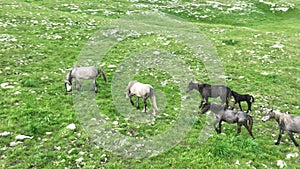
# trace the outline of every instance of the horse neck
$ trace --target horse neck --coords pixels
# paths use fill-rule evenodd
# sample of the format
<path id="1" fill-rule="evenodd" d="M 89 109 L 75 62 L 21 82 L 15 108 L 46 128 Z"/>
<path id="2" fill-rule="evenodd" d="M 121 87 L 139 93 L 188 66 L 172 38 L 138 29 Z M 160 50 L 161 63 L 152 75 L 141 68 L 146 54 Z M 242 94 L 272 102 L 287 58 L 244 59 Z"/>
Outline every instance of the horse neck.
<path id="1" fill-rule="evenodd" d="M 232 96 L 237 97 L 238 95 L 238 93 L 234 91 L 230 91 L 232 92 Z"/>
<path id="2" fill-rule="evenodd" d="M 204 84 L 198 83 L 196 83 L 194 87 L 194 88 L 200 92 L 203 90 L 204 86 Z"/>
<path id="3" fill-rule="evenodd" d="M 215 105 L 211 105 L 210 108 L 215 114 L 218 114 L 224 109 L 223 106 Z"/>
<path id="4" fill-rule="evenodd" d="M 71 83 L 72 81 L 72 77 L 73 79 L 72 74 L 73 69 L 71 69 L 68 75 L 67 80 L 68 81 Z"/>
<path id="5" fill-rule="evenodd" d="M 282 113 L 277 112 L 273 112 L 274 114 L 274 119 L 279 123 L 281 123 L 285 117 L 287 115 Z"/>
<path id="6" fill-rule="evenodd" d="M 138 81 L 131 81 L 128 85 L 126 89 L 126 91 L 130 90 L 130 88 Z"/>

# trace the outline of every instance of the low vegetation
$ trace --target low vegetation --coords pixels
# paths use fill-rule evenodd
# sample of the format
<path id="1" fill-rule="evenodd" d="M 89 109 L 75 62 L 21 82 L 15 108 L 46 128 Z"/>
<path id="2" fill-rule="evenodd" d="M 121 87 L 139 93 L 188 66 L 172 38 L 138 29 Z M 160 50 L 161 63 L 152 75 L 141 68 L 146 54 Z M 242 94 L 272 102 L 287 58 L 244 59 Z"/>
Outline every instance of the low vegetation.
<path id="1" fill-rule="evenodd" d="M 65 0 L 57 1 L 14 0 L 0 3 L 0 98 L 0 168 L 179 168 L 299 168 L 299 149 L 294 146 L 288 135 L 283 135 L 281 144 L 276 146 L 273 141 L 277 139 L 279 128 L 274 120 L 262 124 L 261 119 L 265 112 L 259 107 L 263 106 L 291 114 L 300 115 L 299 108 L 300 54 L 299 43 L 300 35 L 299 2 L 294 0 L 250 1 L 175 1 L 142 0 L 94 1 L 75 0 L 71 3 Z M 167 24 L 156 20 L 152 23 L 154 33 L 150 31 L 137 34 L 133 32 L 123 35 L 124 39 L 117 39 L 118 43 L 108 47 L 106 54 L 97 49 L 100 59 L 86 62 L 105 70 L 108 78 L 107 84 L 98 77 L 99 93 L 83 92 L 65 93 L 64 81 L 69 69 L 87 59 L 91 51 L 86 50 L 92 42 L 102 42 L 92 40 L 108 26 L 140 13 L 146 13 L 150 11 L 178 18 L 186 25 L 194 25 L 189 35 L 195 31 L 203 37 L 201 45 L 206 44 L 203 49 L 204 53 L 198 55 L 182 41 L 177 41 L 172 34 L 155 33 L 155 28 L 164 28 Z M 245 128 L 237 137 L 235 125 L 223 124 L 222 134 L 218 134 L 212 129 L 210 115 L 197 115 L 200 97 L 196 90 L 188 94 L 184 91 L 192 77 L 199 82 L 216 83 L 221 81 L 233 90 L 242 94 L 249 93 L 255 97 L 250 114 L 254 118 L 253 131 L 255 139 L 251 138 Z M 151 84 L 155 88 L 159 110 L 156 121 L 150 115 L 151 110 L 145 115 L 135 109 L 125 97 L 125 86 L 132 79 Z M 123 141 L 108 137 L 114 134 L 137 140 L 142 144 L 128 145 L 125 140 L 123 149 L 117 149 Z M 149 54 L 156 64 L 144 67 L 137 56 L 145 56 Z M 126 150 L 141 150 L 144 144 L 156 150 L 135 156 Z M 171 66 L 180 66 L 187 68 L 187 72 L 183 73 Z M 211 73 L 212 67 L 222 71 L 216 76 Z M 160 136 L 168 137 L 157 142 L 151 142 L 151 137 L 159 140 Z M 175 24 L 168 29 L 177 31 L 180 24 Z M 118 76 L 131 71 L 135 72 L 124 77 Z M 119 32 L 109 32 L 108 37 L 112 37 Z M 180 30 L 184 33 L 189 31 L 183 26 Z M 96 129 L 100 130 L 99 136 L 94 136 Z M 134 28 L 141 25 L 125 25 Z M 299 143 L 299 135 L 295 134 L 295 138 Z M 242 103 L 245 111 L 248 105 Z M 99 45 L 99 50 L 107 47 Z M 210 99 L 219 103 L 220 99 Z M 218 60 L 208 60 L 213 57 Z M 183 62 L 177 62 L 176 58 Z"/>

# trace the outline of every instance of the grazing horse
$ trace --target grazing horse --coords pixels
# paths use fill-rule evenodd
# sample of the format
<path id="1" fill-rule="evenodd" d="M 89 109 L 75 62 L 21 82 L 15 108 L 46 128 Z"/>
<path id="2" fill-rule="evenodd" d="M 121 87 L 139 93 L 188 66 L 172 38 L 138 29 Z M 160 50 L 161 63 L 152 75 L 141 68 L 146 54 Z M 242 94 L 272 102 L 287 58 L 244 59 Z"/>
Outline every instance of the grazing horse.
<path id="1" fill-rule="evenodd" d="M 100 72 L 103 76 L 103 78 L 105 82 L 107 81 L 106 77 L 106 73 L 104 70 L 100 69 L 99 70 L 93 66 L 85 67 L 77 66 L 73 68 L 72 68 L 68 74 L 67 73 L 67 78 L 65 82 L 66 91 L 69 92 L 72 90 L 72 79 L 75 78 L 75 88 L 78 90 L 77 84 L 79 84 L 79 90 L 83 89 L 82 88 L 82 84 L 80 80 L 81 79 L 92 79 L 93 81 L 93 88 L 96 93 L 98 90 L 97 85 L 98 87 L 96 80 Z"/>
<path id="2" fill-rule="evenodd" d="M 233 96 L 235 100 L 234 104 L 232 108 L 232 110 L 237 102 L 239 105 L 240 110 L 242 111 L 241 103 L 239 102 L 243 101 L 246 101 L 248 106 L 247 114 L 250 110 L 251 112 L 251 106 L 254 101 L 254 97 L 252 95 L 246 94 L 240 94 L 234 91 L 230 91 L 232 92 L 232 96 Z"/>
<path id="3" fill-rule="evenodd" d="M 266 112 L 266 113 L 262 119 L 263 122 L 265 122 L 271 119 L 275 119 L 277 122 L 279 126 L 280 130 L 277 142 L 275 142 L 275 145 L 279 145 L 280 143 L 281 138 L 284 133 L 284 131 L 287 131 L 289 136 L 293 142 L 295 146 L 297 146 L 298 148 L 299 144 L 296 141 L 293 135 L 293 133 L 300 133 L 300 116 L 294 116 L 282 113 L 275 111 L 274 112 L 272 108 L 271 110 Z"/>
<path id="4" fill-rule="evenodd" d="M 226 103 L 226 107 L 224 107 L 224 110 L 228 108 L 228 101 L 231 96 L 231 89 L 228 87 L 224 85 L 213 85 L 202 83 L 194 83 L 192 80 L 188 85 L 186 92 L 189 92 L 194 89 L 197 90 L 198 90 L 202 97 L 201 104 L 200 102 L 199 108 L 201 108 L 203 104 L 204 101 L 204 99 L 207 104 L 208 102 L 208 97 L 216 98 L 219 97 L 221 98 L 222 104 Z"/>
<path id="5" fill-rule="evenodd" d="M 237 123 L 237 133 L 238 135 L 241 131 L 241 126 L 243 125 L 248 131 L 253 139 L 254 139 L 254 137 L 252 133 L 253 120 L 252 116 L 249 115 L 245 112 L 237 110 L 224 110 L 224 106 L 222 105 L 215 104 L 211 103 L 205 103 L 202 108 L 200 112 L 202 114 L 208 111 L 209 109 L 214 112 L 216 117 L 216 121 L 214 123 L 214 129 L 215 129 L 217 133 L 221 133 L 221 128 L 223 120 L 224 121 L 231 124 L 236 123 Z M 216 124 L 219 124 L 218 128 L 217 128 Z M 248 124 L 249 121 L 249 126 Z"/>
<path id="6" fill-rule="evenodd" d="M 135 80 L 129 82 L 127 87 L 126 88 L 126 98 L 130 98 L 130 102 L 134 107 L 134 104 L 132 100 L 132 96 L 136 95 L 137 99 L 137 109 L 139 109 L 140 108 L 139 103 L 139 98 L 142 97 L 143 99 L 144 104 L 144 108 L 142 112 L 146 112 L 147 103 L 147 99 L 150 97 L 152 105 L 154 118 L 155 116 L 156 118 L 156 113 L 158 110 L 156 103 L 156 98 L 154 92 L 154 90 L 152 86 L 148 84 L 144 84 Z"/>

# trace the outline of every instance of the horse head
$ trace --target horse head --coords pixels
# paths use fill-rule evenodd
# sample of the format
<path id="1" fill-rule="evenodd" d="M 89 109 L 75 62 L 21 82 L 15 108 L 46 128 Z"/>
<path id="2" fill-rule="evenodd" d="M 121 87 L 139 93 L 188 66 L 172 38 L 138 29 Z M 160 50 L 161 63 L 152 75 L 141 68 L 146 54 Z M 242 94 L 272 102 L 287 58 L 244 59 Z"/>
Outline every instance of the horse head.
<path id="1" fill-rule="evenodd" d="M 194 80 L 190 81 L 186 90 L 186 93 L 190 92 L 191 90 L 196 89 L 195 85 L 197 84 L 192 81 Z"/>
<path id="2" fill-rule="evenodd" d="M 274 117 L 274 113 L 272 108 L 271 110 L 266 112 L 266 114 L 262 117 L 262 121 L 265 122 L 269 120 Z"/>
<path id="3" fill-rule="evenodd" d="M 66 91 L 68 92 L 72 91 L 72 82 L 71 82 L 67 80 L 65 82 Z"/>
<path id="4" fill-rule="evenodd" d="M 211 103 L 204 103 L 202 106 L 201 111 L 200 109 L 200 114 L 203 114 L 209 110 L 211 106 Z"/>

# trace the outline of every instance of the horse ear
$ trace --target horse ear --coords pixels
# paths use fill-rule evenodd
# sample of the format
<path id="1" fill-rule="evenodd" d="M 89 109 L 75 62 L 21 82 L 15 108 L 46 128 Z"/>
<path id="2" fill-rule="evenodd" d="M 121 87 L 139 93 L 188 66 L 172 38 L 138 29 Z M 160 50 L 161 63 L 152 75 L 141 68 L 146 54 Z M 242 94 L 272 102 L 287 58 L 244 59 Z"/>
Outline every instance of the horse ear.
<path id="1" fill-rule="evenodd" d="M 195 78 L 191 78 L 193 79 L 190 81 L 194 82 L 195 80 Z"/>

